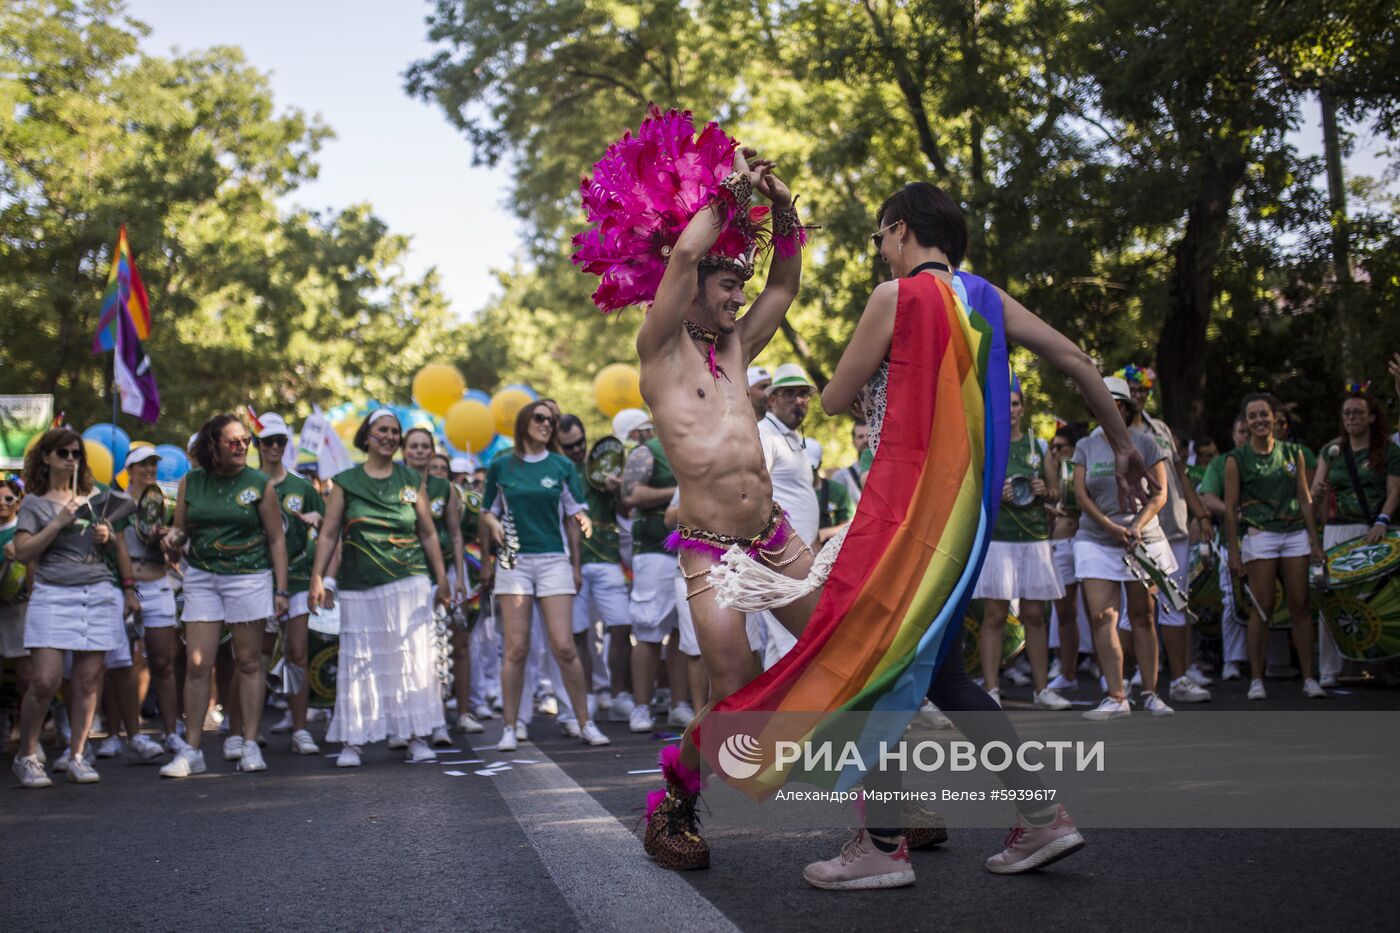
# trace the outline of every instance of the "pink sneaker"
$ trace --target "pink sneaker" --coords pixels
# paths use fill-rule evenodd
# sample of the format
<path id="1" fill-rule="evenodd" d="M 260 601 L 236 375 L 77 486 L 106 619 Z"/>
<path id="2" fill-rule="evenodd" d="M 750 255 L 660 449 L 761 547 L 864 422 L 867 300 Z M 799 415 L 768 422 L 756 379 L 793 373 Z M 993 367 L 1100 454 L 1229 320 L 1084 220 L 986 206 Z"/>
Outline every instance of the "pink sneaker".
<path id="1" fill-rule="evenodd" d="M 855 830 L 836 858 L 810 864 L 803 871 L 805 881 L 816 887 L 829 890 L 861 890 L 891 888 L 911 885 L 915 880 L 906 840 L 902 837 L 896 852 L 889 854 L 881 853 L 870 840 L 864 829 Z"/>
<path id="2" fill-rule="evenodd" d="M 1055 820 L 1048 826 L 1033 826 L 1021 815 L 1007 837 L 1004 850 L 988 859 L 985 864 L 989 871 L 1000 874 L 1012 874 L 1025 872 L 1051 864 L 1083 848 L 1085 842 L 1062 806 L 1057 805 Z"/>

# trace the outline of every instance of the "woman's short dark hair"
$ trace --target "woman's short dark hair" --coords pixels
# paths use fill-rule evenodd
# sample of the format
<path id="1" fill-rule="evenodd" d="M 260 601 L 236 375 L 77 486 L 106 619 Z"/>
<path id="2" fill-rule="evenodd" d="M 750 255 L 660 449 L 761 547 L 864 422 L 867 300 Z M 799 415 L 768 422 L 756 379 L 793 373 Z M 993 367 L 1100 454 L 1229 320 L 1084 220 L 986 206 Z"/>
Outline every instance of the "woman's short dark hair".
<path id="1" fill-rule="evenodd" d="M 516 416 L 513 434 L 516 456 L 524 456 L 524 439 L 529 428 L 534 412 L 538 409 L 543 408 L 549 410 L 548 400 L 542 399 L 527 403 L 521 407 Z M 556 430 L 551 433 L 551 442 L 555 439 L 557 432 L 557 424 Z M 551 445 L 546 443 L 546 450 L 551 449 Z"/>
<path id="2" fill-rule="evenodd" d="M 25 491 L 23 483 L 19 480 L 11 476 L 0 481 L 0 486 L 7 488 L 19 499 L 23 499 Z"/>
<path id="3" fill-rule="evenodd" d="M 939 248 L 954 267 L 960 266 L 966 254 L 969 236 L 965 219 L 956 202 L 943 190 L 928 182 L 914 182 L 908 184 L 885 200 L 876 215 L 877 227 L 884 227 L 901 220 L 906 223 L 921 246 Z"/>
<path id="4" fill-rule="evenodd" d="M 577 415 L 570 413 L 566 413 L 562 415 L 556 428 L 556 432 L 563 433 L 561 432 L 570 431 L 576 428 L 587 433 L 581 420 Z"/>
<path id="5" fill-rule="evenodd" d="M 200 428 L 192 449 L 193 456 L 201 468 L 211 471 L 217 462 L 218 446 L 223 430 L 231 423 L 236 423 L 240 420 L 232 414 L 223 413 L 210 418 Z"/>
<path id="6" fill-rule="evenodd" d="M 1077 422 L 1063 425 L 1057 429 L 1052 439 L 1063 437 L 1072 444 L 1076 445 L 1081 440 L 1085 438 L 1088 434 L 1087 425 Z"/>
<path id="7" fill-rule="evenodd" d="M 56 449 L 77 441 L 79 448 L 79 456 L 77 465 L 78 491 L 80 495 L 89 494 L 94 487 L 95 479 L 86 459 L 86 447 L 80 434 L 68 428 L 55 428 L 46 431 L 26 454 L 22 475 L 24 487 L 30 494 L 43 495 L 49 491 L 49 468 L 45 458 Z"/>
<path id="8" fill-rule="evenodd" d="M 371 426 L 371 418 L 375 412 L 371 412 L 360 425 L 355 434 L 352 441 L 354 447 L 362 452 L 368 452 L 368 439 Z M 401 434 L 400 447 L 402 447 L 403 439 L 404 435 Z M 392 416 L 397 424 L 399 424 L 397 416 Z"/>

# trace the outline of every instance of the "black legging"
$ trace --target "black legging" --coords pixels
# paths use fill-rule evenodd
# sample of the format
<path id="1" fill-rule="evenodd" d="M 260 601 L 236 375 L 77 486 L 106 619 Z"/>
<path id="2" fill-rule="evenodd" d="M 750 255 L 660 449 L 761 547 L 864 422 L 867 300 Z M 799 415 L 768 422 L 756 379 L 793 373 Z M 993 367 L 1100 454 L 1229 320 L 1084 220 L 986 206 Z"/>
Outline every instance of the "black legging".
<path id="1" fill-rule="evenodd" d="M 980 747 L 999 740 L 1014 750 L 1021 740 L 1004 710 L 968 677 L 964 666 L 962 641 L 965 634 L 961 629 L 940 666 L 934 673 L 926 695 L 958 728 L 968 740 Z M 1013 756 L 1010 767 L 996 774 L 1006 788 L 1016 790 L 1044 791 L 1044 786 L 1037 774 L 1023 770 Z M 879 769 L 867 772 L 863 783 L 868 791 L 899 791 L 903 784 L 903 772 Z M 883 814 L 885 821 L 900 814 L 903 805 L 892 802 L 870 805 L 867 821 L 873 823 L 876 816 Z M 1044 809 L 1044 794 L 1038 800 L 1018 801 L 1016 807 L 1024 814 Z M 871 826 L 869 832 L 883 836 L 894 836 L 903 832 L 903 828 L 884 829 Z M 968 716 L 964 713 L 976 713 L 980 715 Z"/>

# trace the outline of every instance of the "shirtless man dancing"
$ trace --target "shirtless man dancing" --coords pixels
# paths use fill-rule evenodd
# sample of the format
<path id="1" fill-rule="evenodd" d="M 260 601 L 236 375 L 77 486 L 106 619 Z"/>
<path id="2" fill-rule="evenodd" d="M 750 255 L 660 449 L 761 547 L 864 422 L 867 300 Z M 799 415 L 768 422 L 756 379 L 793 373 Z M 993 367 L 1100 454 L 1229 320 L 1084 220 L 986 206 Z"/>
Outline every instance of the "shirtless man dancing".
<path id="1" fill-rule="evenodd" d="M 679 483 L 679 552 L 698 643 L 710 678 L 712 704 L 735 692 L 760 673 L 748 641 L 744 612 L 720 607 L 706 577 L 723 552 L 736 543 L 775 570 L 793 578 L 805 578 L 812 565 L 812 550 L 790 527 L 782 510 L 775 505 L 747 386 L 746 369 L 771 340 L 796 295 L 801 278 L 801 250 L 775 251 L 765 286 L 742 319 L 737 314 L 746 302 L 745 283 L 752 273 L 751 259 L 732 259 L 712 252 L 723 223 L 715 208 L 697 212 L 675 244 L 651 308 L 637 336 L 642 393 L 653 412 L 660 440 Z M 668 789 L 651 800 L 644 848 L 663 867 L 678 869 L 708 867 L 708 847 L 698 833 L 693 809 L 700 784 L 701 757 L 687 734 L 678 754 L 663 763 Z M 735 154 L 734 172 L 724 184 L 741 213 L 752 190 L 771 201 L 775 237 L 795 235 L 798 227 L 789 189 L 773 172 L 773 164 L 747 150 Z M 788 631 L 799 635 L 820 595 L 816 592 L 773 612 Z"/>

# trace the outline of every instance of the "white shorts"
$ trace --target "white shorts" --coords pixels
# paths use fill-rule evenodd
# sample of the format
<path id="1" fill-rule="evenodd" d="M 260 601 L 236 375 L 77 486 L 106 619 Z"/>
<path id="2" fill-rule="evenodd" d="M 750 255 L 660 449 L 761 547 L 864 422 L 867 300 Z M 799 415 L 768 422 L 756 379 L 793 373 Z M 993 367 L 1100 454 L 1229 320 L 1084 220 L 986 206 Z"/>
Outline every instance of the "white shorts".
<path id="1" fill-rule="evenodd" d="M 1289 532 L 1270 532 L 1251 528 L 1244 536 L 1241 545 L 1241 557 L 1245 564 L 1256 560 L 1305 557 L 1312 553 L 1306 529 Z"/>
<path id="2" fill-rule="evenodd" d="M 1091 541 L 1074 539 L 1075 574 L 1079 580 L 1101 580 L 1119 582 L 1137 582 L 1138 578 L 1124 562 L 1125 552 L 1121 546 L 1100 544 Z M 1165 540 L 1146 545 L 1147 550 L 1167 574 L 1175 572 L 1177 565 L 1170 545 Z"/>
<path id="3" fill-rule="evenodd" d="M 75 651 L 110 651 L 121 646 L 126 637 L 121 591 L 109 581 L 81 586 L 54 586 L 36 581 L 25 614 L 24 648 L 48 648 Z"/>
<path id="4" fill-rule="evenodd" d="M 1189 568 L 1189 538 L 1184 537 L 1176 541 L 1169 542 L 1177 567 L 1170 575 L 1184 594 L 1189 592 L 1188 576 Z M 1173 627 L 1184 627 L 1187 621 L 1186 610 L 1173 610 L 1165 599 L 1157 598 L 1157 621 L 1160 626 Z"/>
<path id="5" fill-rule="evenodd" d="M 676 605 L 677 600 L 674 582 L 678 558 L 671 554 L 642 553 L 634 556 L 633 570 L 634 575 L 629 604 L 629 618 L 636 641 L 657 644 L 663 642 L 676 623 L 677 612 Z"/>
<path id="6" fill-rule="evenodd" d="M 595 620 L 601 618 L 607 628 L 630 625 L 629 597 L 626 579 L 619 564 L 594 562 L 582 564 L 581 571 L 583 584 L 573 605 L 573 632 L 578 635 L 588 631 Z"/>
<path id="7" fill-rule="evenodd" d="M 495 591 L 497 595 L 520 595 L 538 598 L 561 595 L 575 595 L 575 589 L 571 564 L 567 556 L 561 553 L 547 554 L 517 555 L 515 568 L 509 570 L 497 567 L 496 572 Z"/>
<path id="8" fill-rule="evenodd" d="M 187 566 L 184 575 L 183 589 L 184 595 L 183 622 L 221 622 L 233 624 L 263 621 L 274 617 L 272 571 L 266 570 L 245 574 L 215 574 L 193 566 Z"/>
<path id="9" fill-rule="evenodd" d="M 1014 599 L 1055 600 L 1064 597 L 1064 590 L 1059 580 L 1053 560 L 1051 544 L 1048 540 L 1027 542 L 991 541 L 973 595 L 973 599 L 992 599 L 1009 601 Z"/>
<path id="10" fill-rule="evenodd" d="M 1369 530 L 1369 526 L 1359 523 L 1351 524 L 1325 525 L 1323 531 L 1323 549 L 1330 549 L 1340 544 L 1348 542 L 1365 535 Z"/>
<path id="11" fill-rule="evenodd" d="M 309 595 L 309 591 L 304 591 L 292 594 L 289 600 L 289 609 L 285 618 L 289 619 L 304 615 L 309 615 L 310 612 L 308 599 Z"/>
<path id="12" fill-rule="evenodd" d="M 678 567 L 674 582 L 679 640 L 678 647 L 681 653 L 690 657 L 700 657 L 701 654 L 687 597 L 686 582 Z"/>
<path id="13" fill-rule="evenodd" d="M 1067 587 L 1078 582 L 1075 572 L 1074 559 L 1073 538 L 1066 538 L 1051 541 L 1052 557 L 1057 578 L 1062 587 Z"/>
<path id="14" fill-rule="evenodd" d="M 176 606 L 173 589 L 168 577 L 152 581 L 136 581 L 135 590 L 141 605 L 141 626 L 146 629 L 161 628 L 174 628 L 177 624 Z"/>

